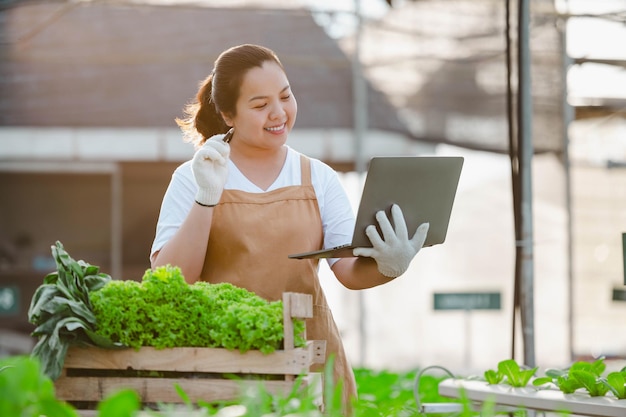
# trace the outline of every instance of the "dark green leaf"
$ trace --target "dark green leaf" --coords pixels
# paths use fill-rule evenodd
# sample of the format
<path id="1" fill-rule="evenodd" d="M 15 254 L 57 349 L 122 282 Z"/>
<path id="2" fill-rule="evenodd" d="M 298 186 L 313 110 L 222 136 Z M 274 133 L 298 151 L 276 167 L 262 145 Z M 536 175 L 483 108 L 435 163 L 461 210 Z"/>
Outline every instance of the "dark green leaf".
<path id="1" fill-rule="evenodd" d="M 34 294 L 29 308 L 28 313 L 29 322 L 36 325 L 38 324 L 41 317 L 42 308 L 46 306 L 47 303 L 59 293 L 57 288 L 53 285 L 49 284 L 44 284 L 37 288 Z"/>
<path id="2" fill-rule="evenodd" d="M 54 380 L 60 376 L 63 366 L 68 346 L 69 345 L 64 343 L 56 345 L 54 349 L 50 349 L 49 336 L 42 336 L 33 349 L 32 354 L 33 357 L 38 359 L 41 363 L 43 372 L 49 377 Z"/>
<path id="3" fill-rule="evenodd" d="M 96 318 L 91 309 L 88 308 L 84 303 L 71 300 L 66 300 L 66 304 L 71 311 L 73 312 L 75 316 L 82 319 L 90 324 L 95 325 L 96 323 Z"/>
<path id="4" fill-rule="evenodd" d="M 67 312 L 69 312 L 70 308 L 68 299 L 63 297 L 55 296 L 50 300 L 42 307 L 42 311 L 54 316 L 61 316 L 65 317 Z"/>
<path id="5" fill-rule="evenodd" d="M 56 285 L 56 283 L 58 280 L 58 272 L 56 271 L 51 273 L 50 273 L 44 277 L 44 284 L 49 284 Z"/>
<path id="6" fill-rule="evenodd" d="M 85 329 L 85 332 L 94 345 L 104 348 L 109 349 L 120 349 L 127 348 L 129 347 L 117 342 L 113 342 L 111 339 L 89 329 Z"/>
<path id="7" fill-rule="evenodd" d="M 90 292 L 96 291 L 100 289 L 110 281 L 111 281 L 111 277 L 106 274 L 90 274 L 84 277 L 85 284 Z"/>
<path id="8" fill-rule="evenodd" d="M 565 371 L 561 369 L 550 368 L 545 371 L 546 376 L 550 377 L 553 379 L 555 379 L 559 377 L 567 374 L 567 371 Z"/>

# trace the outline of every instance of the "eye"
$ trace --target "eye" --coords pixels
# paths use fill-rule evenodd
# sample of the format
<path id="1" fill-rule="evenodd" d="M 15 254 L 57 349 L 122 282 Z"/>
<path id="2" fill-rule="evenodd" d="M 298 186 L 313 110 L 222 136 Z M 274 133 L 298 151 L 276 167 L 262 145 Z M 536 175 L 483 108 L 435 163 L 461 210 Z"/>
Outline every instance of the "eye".
<path id="1" fill-rule="evenodd" d="M 260 104 L 254 107 L 256 109 L 262 109 L 267 106 L 266 105 L 265 103 L 264 103 L 262 104 Z"/>
<path id="2" fill-rule="evenodd" d="M 289 95 L 286 95 L 280 98 L 284 101 L 288 101 L 291 97 L 291 94 L 287 94 Z"/>

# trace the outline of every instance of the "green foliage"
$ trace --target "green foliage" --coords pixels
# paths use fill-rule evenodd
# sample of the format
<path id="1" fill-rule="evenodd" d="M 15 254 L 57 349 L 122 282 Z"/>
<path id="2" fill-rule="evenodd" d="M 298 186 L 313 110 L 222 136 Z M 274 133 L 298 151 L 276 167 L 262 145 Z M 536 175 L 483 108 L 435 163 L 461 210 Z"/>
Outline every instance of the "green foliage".
<path id="1" fill-rule="evenodd" d="M 534 385 L 539 386 L 552 383 L 558 387 L 563 393 L 570 394 L 575 392 L 580 389 L 584 389 L 591 396 L 605 396 L 610 391 L 619 393 L 619 382 L 614 375 L 610 378 L 618 385 L 615 387 L 605 379 L 601 377 L 607 368 L 603 357 L 593 362 L 579 361 L 574 363 L 569 368 L 561 369 L 549 369 L 545 371 L 546 376 L 533 381 Z M 620 388 L 624 391 L 624 383 Z"/>
<path id="2" fill-rule="evenodd" d="M 257 385 L 250 385 L 251 380 L 241 387 L 240 394 L 236 400 L 219 403 L 192 403 L 186 393 L 175 383 L 175 387 L 183 401 L 183 405 L 159 404 L 157 409 L 143 409 L 138 395 L 134 390 L 121 389 L 106 396 L 97 406 L 97 417 L 131 417 L 139 414 L 154 417 L 179 417 L 183 415 L 191 417 L 231 417 L 235 416 L 258 417 L 338 417 L 346 415 L 340 402 L 341 388 L 333 384 L 333 359 L 331 356 L 324 369 L 323 386 L 305 385 L 302 377 L 298 378 L 292 389 L 282 393 L 271 393 L 260 380 Z M 78 417 L 76 410 L 71 406 L 55 398 L 53 381 L 43 373 L 36 357 L 16 357 L 0 360 L 0 416 L 23 417 Z M 411 385 L 416 377 L 416 371 L 395 373 L 388 371 L 377 371 L 362 368 L 354 370 L 360 397 L 352 406 L 353 417 L 417 417 L 422 416 L 416 409 Z M 420 399 L 426 402 L 453 401 L 438 395 L 438 385 L 441 379 L 427 375 L 420 375 Z M 460 400 L 464 410 L 457 417 L 488 417 L 496 415 L 493 411 L 493 403 L 486 401 L 481 411 L 474 411 L 469 400 L 463 395 Z M 319 409 L 320 391 L 327 400 L 323 411 Z"/>
<path id="3" fill-rule="evenodd" d="M 97 408 L 99 417 L 131 417 L 135 416 L 137 411 L 141 410 L 141 404 L 139 395 L 134 390 L 128 389 L 122 389 L 111 394 L 98 404 Z"/>
<path id="4" fill-rule="evenodd" d="M 100 337 L 92 338 L 96 322 L 89 299 L 89 293 L 99 289 L 111 280 L 110 276 L 99 272 L 99 268 L 82 261 L 74 261 L 64 249 L 61 243 L 57 241 L 55 245 L 50 248 L 58 270 L 44 277 L 44 282 L 35 292 L 28 311 L 28 318 L 31 323 L 37 326 L 31 335 L 40 337 L 31 354 L 40 360 L 45 373 L 53 379 L 57 378 L 62 370 L 67 350 L 71 343 L 90 342 L 103 347 L 111 347 L 110 342 Z"/>
<path id="5" fill-rule="evenodd" d="M 358 368 L 354 370 L 358 388 L 359 398 L 356 416 L 365 417 L 416 415 L 417 410 L 412 388 L 417 372 L 413 371 L 407 372 L 395 372 L 384 370 L 373 370 L 365 368 Z M 422 380 L 422 396 L 431 399 L 437 396 L 437 380 L 430 376 L 424 376 Z"/>
<path id="6" fill-rule="evenodd" d="M 100 289 L 89 294 L 97 324 L 97 333 L 113 341 L 131 347 L 152 346 L 160 349 L 178 347 L 217 347 L 244 352 L 256 348 L 264 353 L 270 353 L 279 348 L 284 337 L 282 301 L 269 302 L 254 293 L 227 283 L 210 284 L 206 282 L 197 282 L 192 285 L 187 284 L 179 268 L 169 265 L 146 271 L 141 282 L 132 281 L 112 280 Z M 303 346 L 305 342 L 301 335 L 304 329 L 304 321 L 295 320 L 296 346 Z"/>
<path id="7" fill-rule="evenodd" d="M 605 382 L 608 387 L 613 394 L 619 399 L 626 399 L 626 368 L 620 371 L 612 372 L 608 374 Z"/>
<path id="8" fill-rule="evenodd" d="M 256 348 L 267 354 L 279 347 L 283 339 L 282 301 L 268 302 L 248 291 L 228 284 L 211 284 L 200 282 L 191 286 L 186 283 L 178 268 L 166 267 L 146 271 L 142 282 L 114 280 L 108 275 L 100 272 L 99 268 L 81 260 L 75 261 L 65 250 L 58 240 L 51 249 L 58 270 L 45 276 L 43 284 L 36 290 L 29 307 L 28 318 L 36 327 L 32 334 L 39 339 L 31 354 L 39 360 L 46 375 L 55 380 L 60 375 L 70 344 L 91 344 L 105 348 L 152 346 L 159 348 L 188 346 L 193 347 L 221 347 L 245 351 Z M 294 320 L 296 346 L 303 346 L 304 321 Z"/>
<path id="9" fill-rule="evenodd" d="M 574 379 L 578 380 L 582 386 L 592 397 L 603 396 L 607 393 L 609 389 L 599 377 L 599 376 L 590 371 L 584 370 L 577 370 L 579 371 L 574 371 L 570 374 Z"/>
<path id="10" fill-rule="evenodd" d="M 15 356 L 0 360 L 0 416 L 27 417 L 51 416 L 58 417 L 79 417 L 72 407 L 65 403 L 56 399 L 52 380 L 42 372 L 39 361 L 35 358 L 24 356 Z"/>
<path id="11" fill-rule="evenodd" d="M 493 385 L 497 384 L 502 383 L 504 379 L 504 375 L 501 373 L 495 370 L 490 369 L 490 370 L 485 371 L 484 375 L 485 379 L 488 383 Z"/>
<path id="12" fill-rule="evenodd" d="M 236 416 L 259 417 L 281 416 L 322 417 L 341 417 L 345 415 L 342 410 L 341 400 L 341 390 L 333 384 L 333 358 L 330 358 L 325 365 L 322 391 L 325 397 L 331 400 L 325 402 L 324 414 L 320 413 L 320 393 L 315 385 L 305 385 L 302 378 L 298 378 L 291 389 L 284 393 L 273 393 L 269 392 L 262 381 L 255 385 L 243 388 L 239 399 L 236 403 L 215 409 L 208 408 L 209 414 L 218 417 Z"/>
<path id="13" fill-rule="evenodd" d="M 498 363 L 497 370 L 487 370 L 484 375 L 488 383 L 493 384 L 504 383 L 516 387 L 523 387 L 527 386 L 529 382 L 534 375 L 538 368 L 537 367 L 530 369 L 522 369 L 515 360 L 511 359 L 505 360 Z"/>

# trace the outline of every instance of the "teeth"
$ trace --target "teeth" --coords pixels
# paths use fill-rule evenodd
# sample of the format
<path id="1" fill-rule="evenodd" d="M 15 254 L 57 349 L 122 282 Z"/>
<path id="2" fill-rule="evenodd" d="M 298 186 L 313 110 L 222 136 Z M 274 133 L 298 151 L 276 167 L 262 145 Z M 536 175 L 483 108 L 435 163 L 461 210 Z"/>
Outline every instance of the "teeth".
<path id="1" fill-rule="evenodd" d="M 269 128 L 265 128 L 265 130 L 272 131 L 278 131 L 284 128 L 284 123 L 283 125 L 276 127 Z"/>

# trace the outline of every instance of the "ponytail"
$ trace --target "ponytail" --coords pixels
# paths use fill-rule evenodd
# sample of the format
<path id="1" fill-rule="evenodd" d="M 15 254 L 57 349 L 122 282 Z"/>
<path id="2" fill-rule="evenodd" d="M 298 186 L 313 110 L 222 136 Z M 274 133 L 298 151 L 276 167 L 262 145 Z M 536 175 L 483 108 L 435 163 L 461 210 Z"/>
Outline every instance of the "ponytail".
<path id="1" fill-rule="evenodd" d="M 229 128 L 225 123 L 221 115 L 218 111 L 212 99 L 212 87 L 213 73 L 211 73 L 201 84 L 194 102 L 187 104 L 184 108 L 184 119 L 176 118 L 176 122 L 183 132 L 183 138 L 185 142 L 192 143 L 197 149 L 210 137 L 217 134 L 225 133 Z"/>

